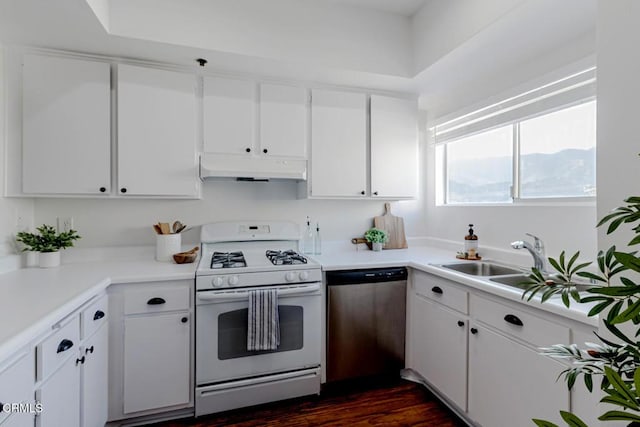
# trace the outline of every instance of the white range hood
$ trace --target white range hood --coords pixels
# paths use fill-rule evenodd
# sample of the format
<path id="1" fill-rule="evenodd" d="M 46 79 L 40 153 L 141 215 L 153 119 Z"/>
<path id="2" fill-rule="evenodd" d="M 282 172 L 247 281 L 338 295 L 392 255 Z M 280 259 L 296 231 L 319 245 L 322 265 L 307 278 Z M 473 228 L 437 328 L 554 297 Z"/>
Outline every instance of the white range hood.
<path id="1" fill-rule="evenodd" d="M 200 176 L 202 179 L 213 178 L 232 178 L 262 180 L 274 179 L 307 180 L 307 160 L 287 159 L 268 157 L 241 156 L 207 153 L 203 153 L 200 158 Z"/>

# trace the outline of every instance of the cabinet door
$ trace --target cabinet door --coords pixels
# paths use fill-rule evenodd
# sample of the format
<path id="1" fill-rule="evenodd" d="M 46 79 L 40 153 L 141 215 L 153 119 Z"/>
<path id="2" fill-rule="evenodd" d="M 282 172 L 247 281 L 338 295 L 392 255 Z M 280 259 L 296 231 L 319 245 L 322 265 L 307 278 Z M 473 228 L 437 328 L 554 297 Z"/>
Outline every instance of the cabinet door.
<path id="1" fill-rule="evenodd" d="M 23 93 L 22 190 L 28 194 L 107 194 L 110 190 L 110 65 L 106 63 L 25 54 L 23 68 Z"/>
<path id="2" fill-rule="evenodd" d="M 467 319 L 462 315 L 453 313 L 439 304 L 429 301 L 418 295 L 413 295 L 410 322 L 411 342 L 413 369 L 461 409 L 466 411 L 467 369 Z"/>
<path id="3" fill-rule="evenodd" d="M 268 84 L 262 84 L 260 88 L 260 152 L 269 155 L 306 159 L 307 113 L 306 105 L 307 99 L 307 93 L 306 88 Z"/>
<path id="4" fill-rule="evenodd" d="M 487 427 L 506 425 L 521 426 L 532 425 L 531 419 L 536 418 L 560 422 L 559 410 L 569 410 L 569 393 L 564 382 L 555 380 L 563 369 L 563 365 L 501 335 L 480 326 L 472 325 L 469 341 L 469 383 L 468 412 L 470 417 L 481 425 Z"/>
<path id="5" fill-rule="evenodd" d="M 165 315 L 152 315 L 136 317 L 126 317 L 124 325 L 125 330 L 124 343 L 124 414 L 188 403 L 190 399 L 190 316 L 184 312 Z"/>
<path id="6" fill-rule="evenodd" d="M 78 353 L 67 359 L 63 365 L 53 374 L 49 378 L 40 388 L 36 393 L 36 399 L 42 403 L 43 410 L 36 419 L 38 427 L 57 427 L 62 426 L 69 427 L 80 426 L 80 363 L 76 362 Z"/>
<path id="7" fill-rule="evenodd" d="M 254 152 L 255 130 L 255 116 L 256 104 L 255 95 L 256 83 L 249 81 L 237 80 L 214 77 L 204 77 L 203 109 L 204 125 L 204 151 L 210 153 L 237 154 L 245 154 Z"/>
<path id="8" fill-rule="evenodd" d="M 118 194 L 125 195 L 171 196 L 198 197 L 198 168 L 196 146 L 196 115 L 195 76 L 187 74 L 125 65 L 118 65 Z"/>
<path id="9" fill-rule="evenodd" d="M 375 95 L 371 95 L 371 191 L 374 196 L 385 197 L 416 197 L 417 191 L 418 149 L 417 118 L 417 104 L 415 100 L 408 100 Z"/>
<path id="10" fill-rule="evenodd" d="M 85 341 L 83 348 L 83 354 L 85 358 L 82 373 L 82 407 L 81 418 L 83 427 L 100 427 L 104 426 L 107 420 L 108 404 L 108 327 L 104 323 L 95 334 Z"/>
<path id="11" fill-rule="evenodd" d="M 311 196 L 336 196 L 353 197 L 366 195 L 367 173 L 366 96 L 362 94 L 322 90 L 313 90 L 312 95 Z"/>
<path id="12" fill-rule="evenodd" d="M 33 390 L 35 379 L 35 368 L 33 351 L 24 351 L 17 354 L 9 360 L 5 361 L 0 367 L 0 404 L 5 403 L 33 403 Z M 15 413 L 8 415 L 4 412 L 0 410 L 0 426 L 11 425 L 20 426 L 33 425 L 33 414 L 23 413 Z"/>

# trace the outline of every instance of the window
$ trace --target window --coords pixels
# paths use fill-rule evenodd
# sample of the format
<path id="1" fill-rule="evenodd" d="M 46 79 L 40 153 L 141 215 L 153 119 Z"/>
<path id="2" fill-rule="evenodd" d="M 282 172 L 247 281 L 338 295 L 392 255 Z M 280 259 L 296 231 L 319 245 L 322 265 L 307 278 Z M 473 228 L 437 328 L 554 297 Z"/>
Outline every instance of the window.
<path id="1" fill-rule="evenodd" d="M 586 198 L 595 196 L 596 188 L 595 171 L 596 123 L 595 78 L 593 69 L 578 74 L 444 123 L 433 128 L 436 145 L 436 197 L 440 204 L 510 203 L 542 199 Z"/>

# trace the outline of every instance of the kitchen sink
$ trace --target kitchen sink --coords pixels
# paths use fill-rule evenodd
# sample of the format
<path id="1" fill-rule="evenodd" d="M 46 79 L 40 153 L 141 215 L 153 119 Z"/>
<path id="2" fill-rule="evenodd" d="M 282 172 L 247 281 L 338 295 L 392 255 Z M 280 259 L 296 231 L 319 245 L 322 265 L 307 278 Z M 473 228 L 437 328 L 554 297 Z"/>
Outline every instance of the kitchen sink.
<path id="1" fill-rule="evenodd" d="M 499 277 L 495 277 L 489 278 L 489 281 L 494 282 L 524 290 L 530 285 L 528 284 L 523 284 L 523 282 L 528 282 L 529 280 L 527 275 L 521 274 L 519 275 L 515 275 Z M 595 285 L 584 284 L 577 284 L 576 289 L 580 292 L 585 291 Z"/>
<path id="2" fill-rule="evenodd" d="M 444 268 L 465 274 L 476 276 L 493 276 L 510 275 L 522 273 L 522 270 L 487 262 L 466 262 L 462 263 L 456 263 L 439 265 Z"/>

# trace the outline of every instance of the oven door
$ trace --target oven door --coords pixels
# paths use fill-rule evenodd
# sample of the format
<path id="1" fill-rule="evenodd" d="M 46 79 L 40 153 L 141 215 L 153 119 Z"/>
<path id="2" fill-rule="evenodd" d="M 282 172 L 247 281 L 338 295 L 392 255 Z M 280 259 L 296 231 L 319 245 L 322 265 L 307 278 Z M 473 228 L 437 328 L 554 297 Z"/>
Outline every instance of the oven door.
<path id="1" fill-rule="evenodd" d="M 201 291 L 196 293 L 196 381 L 198 386 L 228 380 L 256 376 L 317 366 L 321 363 L 321 282 L 305 284 L 216 291 Z M 274 287 L 278 288 L 278 303 L 280 331 L 280 345 L 277 350 L 267 351 L 247 351 L 248 305 L 248 289 L 269 289 Z"/>

